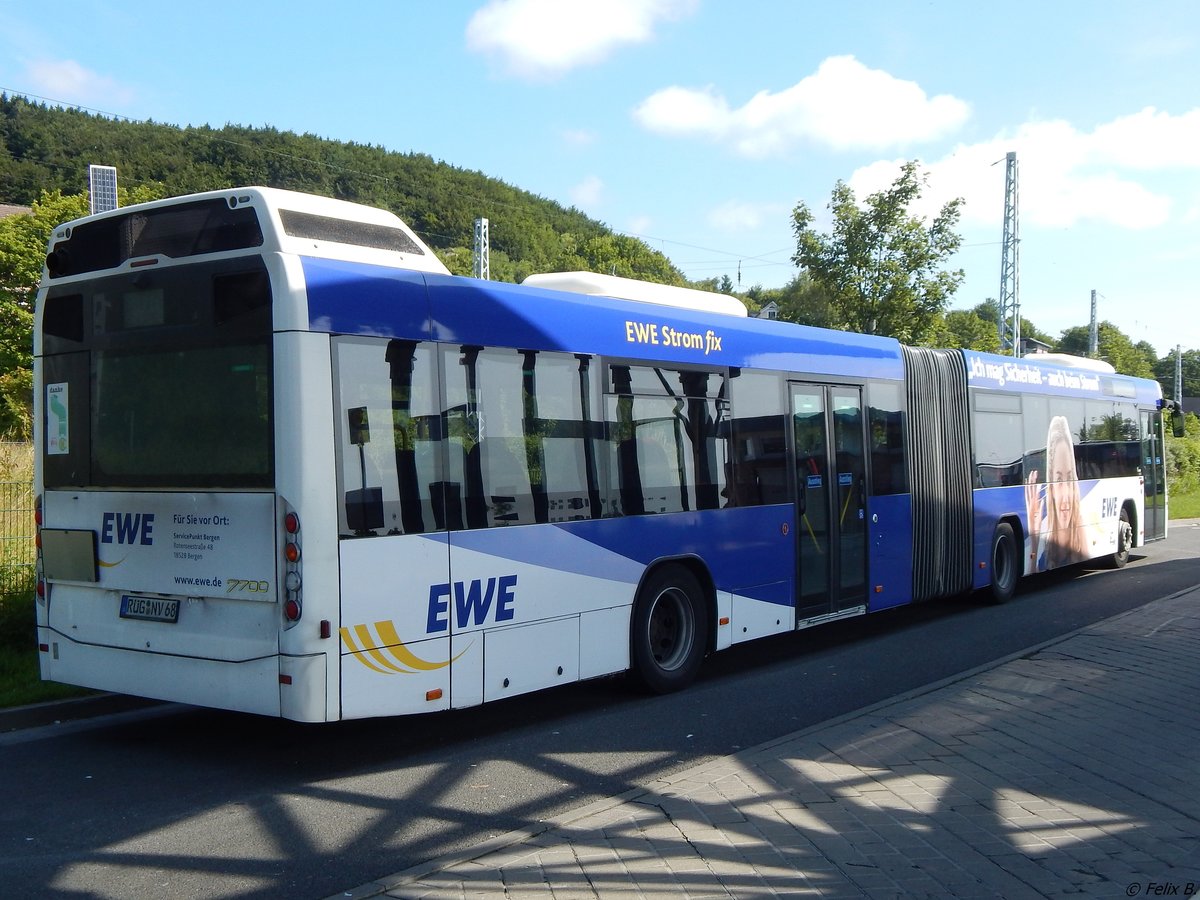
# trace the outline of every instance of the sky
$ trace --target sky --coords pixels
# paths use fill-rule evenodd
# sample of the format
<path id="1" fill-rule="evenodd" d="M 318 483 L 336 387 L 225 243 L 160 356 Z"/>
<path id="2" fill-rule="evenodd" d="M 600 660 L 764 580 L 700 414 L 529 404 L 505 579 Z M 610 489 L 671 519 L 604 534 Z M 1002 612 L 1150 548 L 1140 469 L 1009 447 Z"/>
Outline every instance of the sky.
<path id="1" fill-rule="evenodd" d="M 950 307 L 964 310 L 1000 294 L 1006 153 L 1017 153 L 1021 315 L 1051 335 L 1089 322 L 1093 290 L 1100 319 L 1165 353 L 1200 348 L 1200 7 L 1194 0 L 1012 0 L 988 4 L 955 0 L 824 0 L 547 0 L 292 2 L 210 0 L 202 5 L 136 0 L 69 0 L 52 8 L 31 0 L 0 0 L 0 91 L 134 119 L 177 125 L 260 126 L 427 155 L 457 167 L 477 171 L 581 211 L 662 251 L 692 280 L 728 275 L 738 288 L 783 286 L 796 275 L 791 212 L 802 201 L 827 231 L 830 194 L 840 179 L 861 198 L 891 185 L 905 161 L 917 159 L 929 180 L 916 214 L 930 217 L 950 198 L 963 197 L 962 248 L 950 262 L 966 276 Z M 505 210 L 480 208 L 478 214 L 497 222 Z"/>

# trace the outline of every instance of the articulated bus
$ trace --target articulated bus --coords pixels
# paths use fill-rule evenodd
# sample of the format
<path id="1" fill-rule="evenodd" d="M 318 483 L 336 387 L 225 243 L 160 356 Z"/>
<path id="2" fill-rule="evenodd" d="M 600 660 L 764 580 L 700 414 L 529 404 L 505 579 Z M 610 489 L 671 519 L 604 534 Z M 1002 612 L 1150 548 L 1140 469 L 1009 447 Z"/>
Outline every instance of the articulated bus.
<path id="1" fill-rule="evenodd" d="M 907 348 L 893 340 L 750 318 L 733 297 L 583 273 L 532 275 L 522 286 L 451 276 L 427 246 L 392 213 L 276 189 L 242 188 L 170 199 L 88 216 L 55 230 L 35 311 L 35 385 L 39 648 L 43 678 L 105 690 L 312 722 L 462 708 L 582 679 L 629 672 L 653 692 L 687 686 L 706 656 L 749 640 L 907 604 L 977 591 L 1003 602 L 1029 573 L 1104 557 L 1123 566 L 1131 549 L 1166 534 L 1161 390 L 1155 382 L 1119 376 L 1081 360 Z"/>

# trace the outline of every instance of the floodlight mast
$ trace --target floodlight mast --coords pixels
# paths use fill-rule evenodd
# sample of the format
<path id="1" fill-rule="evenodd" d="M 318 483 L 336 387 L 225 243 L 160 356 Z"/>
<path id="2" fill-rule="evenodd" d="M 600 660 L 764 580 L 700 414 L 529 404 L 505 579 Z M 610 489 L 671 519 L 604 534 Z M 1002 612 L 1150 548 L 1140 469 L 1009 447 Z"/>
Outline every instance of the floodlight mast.
<path id="1" fill-rule="evenodd" d="M 1097 315 L 1098 309 L 1097 291 L 1094 288 L 1091 292 L 1088 355 L 1093 358 L 1099 358 L 1098 341 L 1098 319 Z"/>
<path id="2" fill-rule="evenodd" d="M 1183 406 L 1183 384 L 1182 361 L 1182 348 L 1181 344 L 1177 344 L 1175 355 L 1175 374 L 1174 397 L 1176 409 L 1182 410 Z"/>
<path id="3" fill-rule="evenodd" d="M 1018 174 L 1016 152 L 1008 152 L 1006 156 L 1006 175 L 1001 270 L 1001 282 L 997 323 L 1001 352 L 1021 357 L 1021 321 L 1019 295 L 1019 232 L 1018 209 Z"/>
<path id="4" fill-rule="evenodd" d="M 485 280 L 490 280 L 490 247 L 489 220 L 485 217 L 479 217 L 475 221 L 473 260 L 473 273 L 474 277 Z"/>

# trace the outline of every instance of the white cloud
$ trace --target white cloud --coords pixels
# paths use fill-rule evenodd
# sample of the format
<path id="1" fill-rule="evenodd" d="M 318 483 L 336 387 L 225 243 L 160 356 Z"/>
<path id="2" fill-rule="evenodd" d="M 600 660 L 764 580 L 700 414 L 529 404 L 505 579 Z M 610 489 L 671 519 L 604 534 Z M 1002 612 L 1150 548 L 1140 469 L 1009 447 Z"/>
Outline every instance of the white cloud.
<path id="1" fill-rule="evenodd" d="M 1165 30 L 1160 34 L 1134 42 L 1121 48 L 1122 55 L 1136 64 L 1160 66 L 1177 58 L 1181 58 L 1194 52 L 1196 42 L 1194 38 L 1185 32 L 1169 33 Z"/>
<path id="2" fill-rule="evenodd" d="M 1200 107 L 1175 117 L 1152 107 L 1147 107 L 1135 114 L 1122 117 L 1098 127 L 1092 135 L 1092 152 L 1097 161 L 1105 161 L 1136 169 L 1157 169 L 1167 167 L 1185 167 L 1200 168 L 1200 156 L 1196 153 L 1200 144 Z"/>
<path id="3" fill-rule="evenodd" d="M 52 100 L 92 107 L 107 108 L 126 106 L 134 100 L 134 92 L 110 77 L 96 73 L 73 60 L 38 59 L 25 65 L 26 75 L 33 87 L 33 91 Z"/>
<path id="4" fill-rule="evenodd" d="M 646 129 L 667 135 L 704 137 L 731 146 L 739 155 L 754 158 L 782 155 L 801 142 L 815 142 L 836 150 L 895 148 L 944 137 L 959 128 L 971 114 L 967 102 L 946 94 L 931 97 L 915 82 L 899 79 L 883 71 L 868 68 L 850 55 L 825 59 L 814 73 L 780 92 L 761 91 L 742 106 L 735 109 L 713 86 L 697 89 L 672 86 L 652 94 L 634 110 L 634 118 Z"/>
<path id="5" fill-rule="evenodd" d="M 629 220 L 627 231 L 631 234 L 637 236 L 642 236 L 649 230 L 652 224 L 652 219 L 647 215 L 638 215 Z"/>
<path id="6" fill-rule="evenodd" d="M 728 232 L 741 232 L 755 230 L 767 223 L 773 224 L 786 219 L 791 207 L 776 203 L 756 203 L 734 200 L 730 200 L 711 209 L 706 217 L 708 224 L 715 229 Z"/>
<path id="7" fill-rule="evenodd" d="M 1087 221 L 1138 231 L 1170 223 L 1174 212 L 1183 221 L 1193 212 L 1187 201 L 1175 202 L 1200 170 L 1200 158 L 1190 151 L 1200 140 L 1200 108 L 1177 116 L 1150 109 L 1082 131 L 1062 120 L 1026 123 L 1013 134 L 972 145 L 960 145 L 944 158 L 923 164 L 930 183 L 913 213 L 930 217 L 951 197 L 964 197 L 963 224 L 993 225 L 998 235 L 1002 225 L 1005 182 L 1005 158 L 1008 151 L 1017 152 L 1019 219 L 1022 226 L 1065 228 Z M 848 182 L 859 198 L 887 187 L 896 177 L 903 159 L 876 162 L 855 171 Z M 1158 186 L 1163 173 L 1173 173 L 1170 189 Z"/>
<path id="8" fill-rule="evenodd" d="M 564 143 L 573 147 L 584 147 L 589 146 L 595 143 L 597 139 L 595 132 L 584 129 L 566 129 L 561 132 L 561 137 Z"/>
<path id="9" fill-rule="evenodd" d="M 573 187 L 568 192 L 574 206 L 582 210 L 594 207 L 600 202 L 604 186 L 602 180 L 594 175 L 589 175 Z"/>
<path id="10" fill-rule="evenodd" d="M 644 43 L 652 39 L 656 24 L 688 16 L 696 7 L 696 0 L 492 0 L 473 15 L 467 26 L 466 39 L 469 50 L 497 58 L 504 69 L 520 77 L 532 79 L 553 78 L 577 67 L 601 62 L 621 45 Z"/>

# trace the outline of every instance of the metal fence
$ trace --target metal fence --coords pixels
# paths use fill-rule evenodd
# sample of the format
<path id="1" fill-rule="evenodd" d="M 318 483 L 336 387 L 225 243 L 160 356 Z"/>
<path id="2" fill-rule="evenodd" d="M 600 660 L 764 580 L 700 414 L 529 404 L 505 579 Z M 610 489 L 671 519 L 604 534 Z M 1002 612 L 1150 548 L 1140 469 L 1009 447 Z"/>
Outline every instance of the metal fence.
<path id="1" fill-rule="evenodd" d="M 13 482 L 0 482 L 0 596 L 31 588 L 33 584 L 35 568 L 34 521 L 34 497 L 32 484 L 26 481 Z"/>

